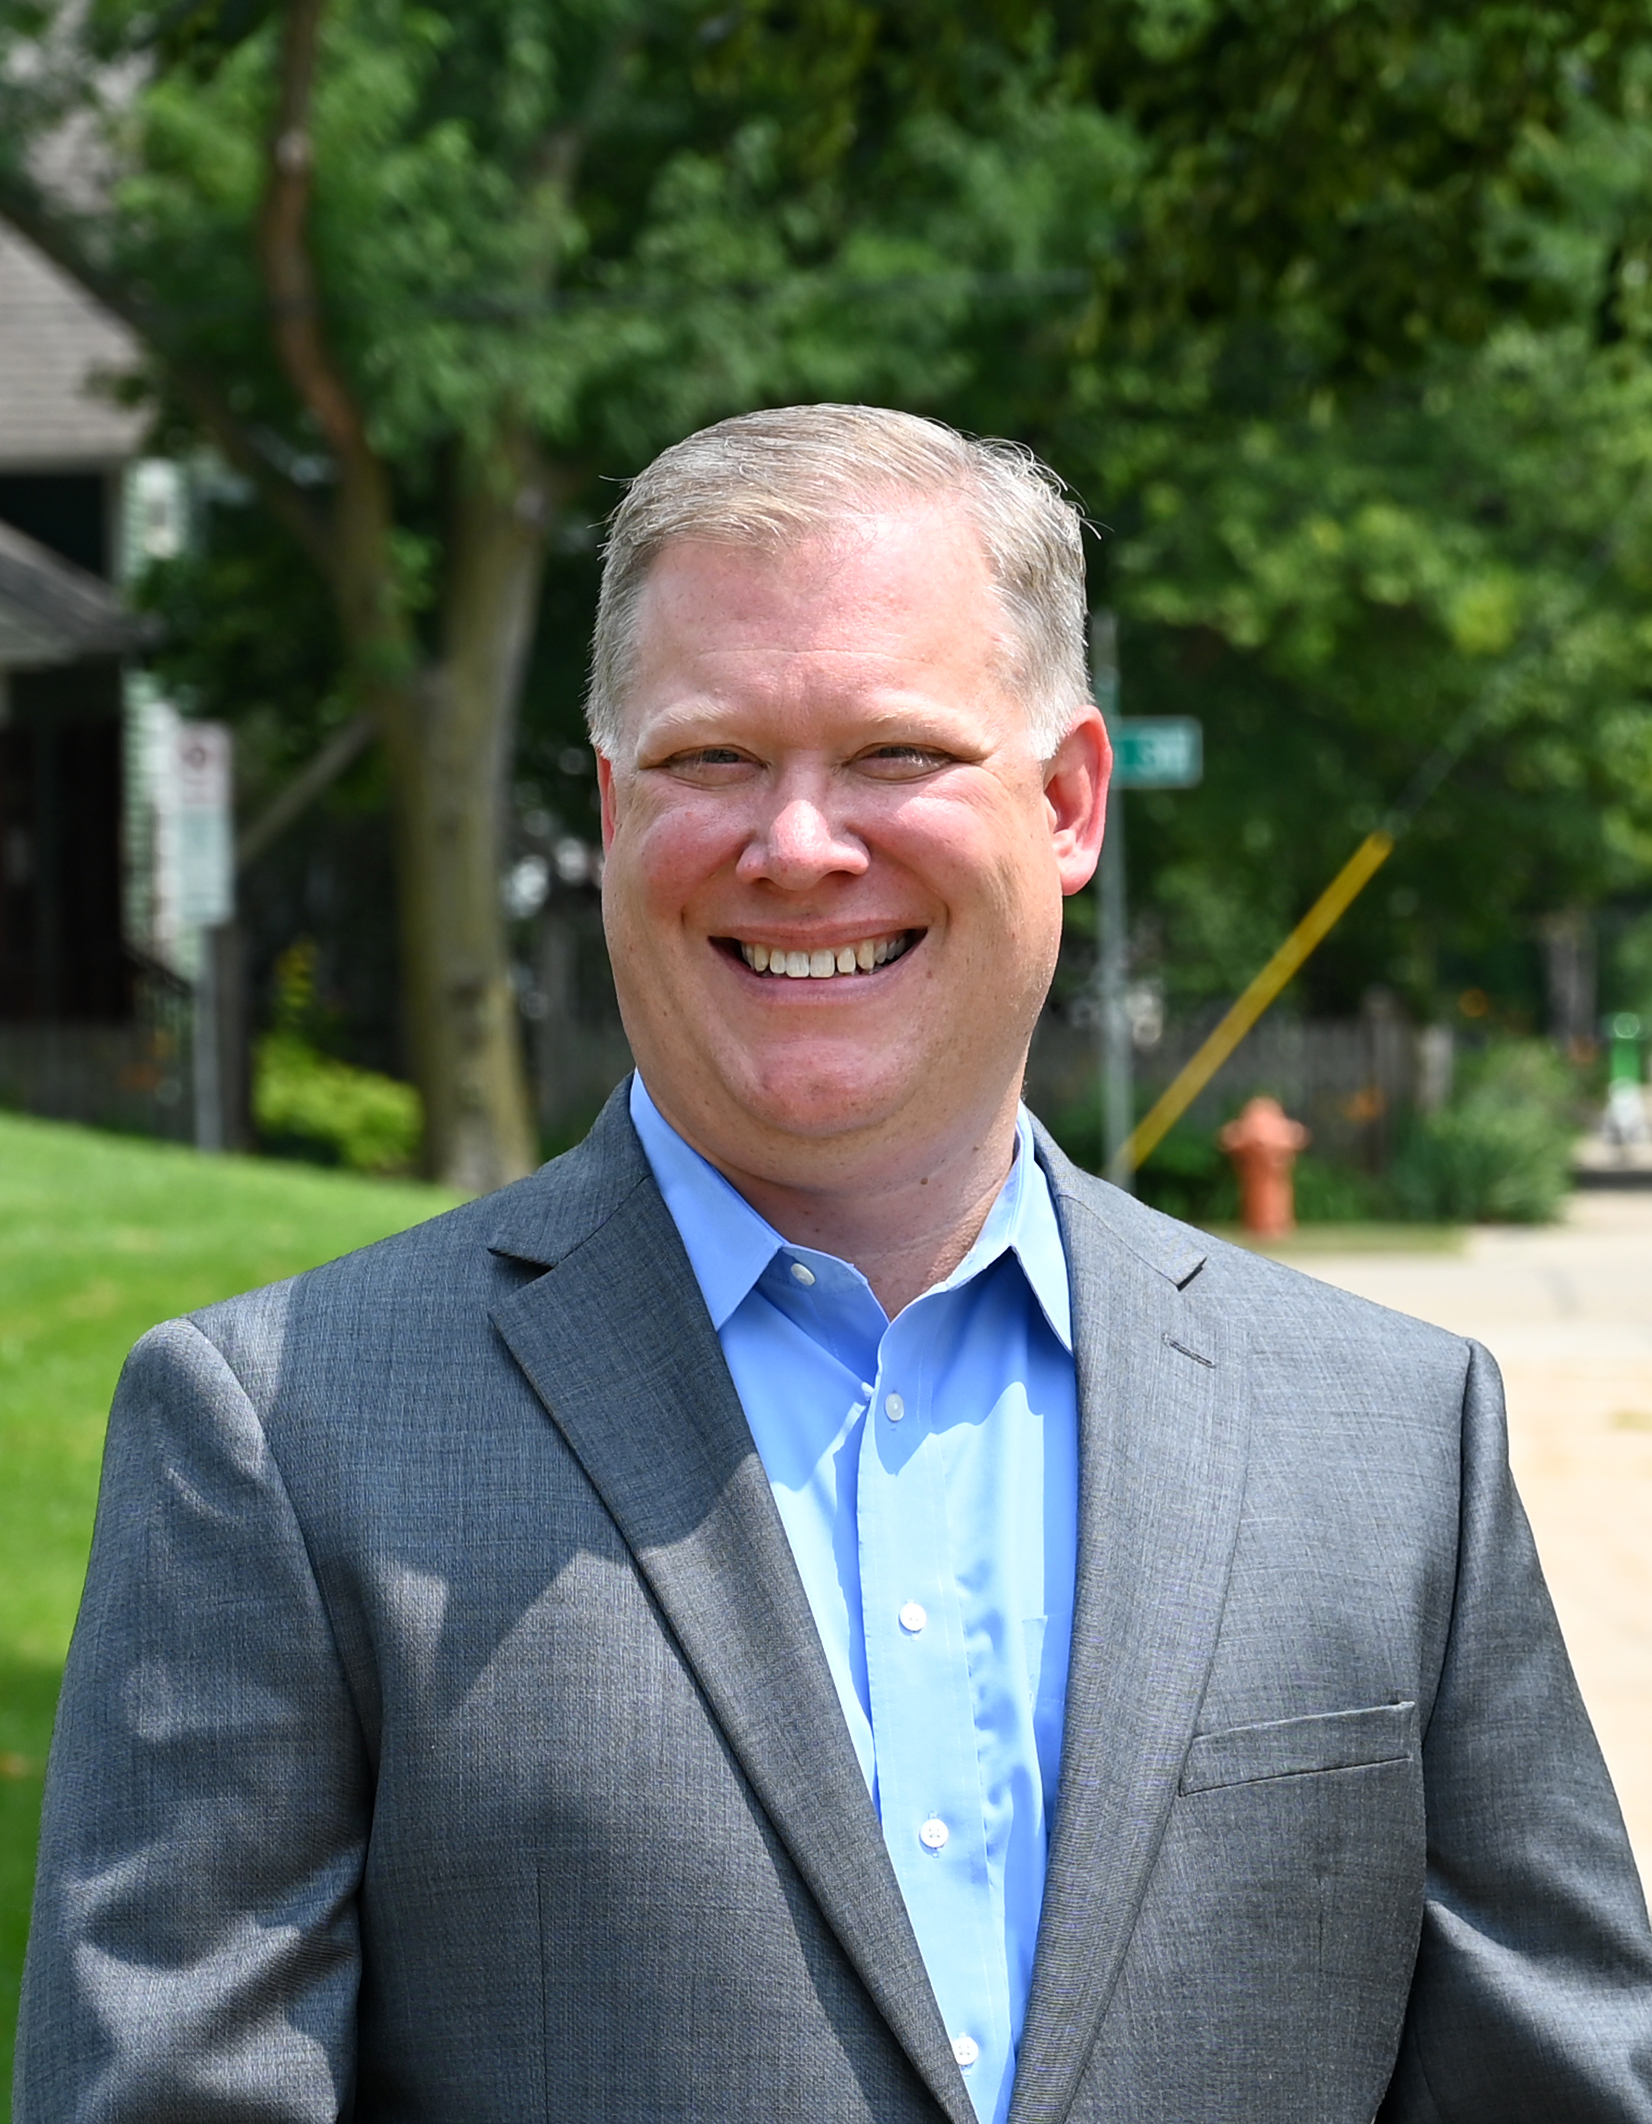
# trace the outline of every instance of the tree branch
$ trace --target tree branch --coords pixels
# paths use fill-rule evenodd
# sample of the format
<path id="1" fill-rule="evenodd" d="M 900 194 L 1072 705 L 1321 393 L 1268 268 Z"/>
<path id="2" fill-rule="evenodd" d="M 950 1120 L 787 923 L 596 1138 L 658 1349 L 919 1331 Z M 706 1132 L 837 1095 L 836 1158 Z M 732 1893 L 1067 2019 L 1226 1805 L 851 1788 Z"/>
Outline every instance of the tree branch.
<path id="1" fill-rule="evenodd" d="M 300 486 L 271 461 L 211 375 L 179 351 L 164 313 L 120 275 L 96 263 L 71 225 L 12 170 L 0 167 L 0 217 L 106 310 L 128 326 L 158 362 L 169 384 L 232 466 L 253 482 L 267 506 L 321 570 L 330 571 L 335 561 L 327 522 Z"/>
<path id="2" fill-rule="evenodd" d="M 287 0 L 283 20 L 276 116 L 270 148 L 270 174 L 260 219 L 260 260 L 271 305 L 277 349 L 289 379 L 341 458 L 360 462 L 371 455 L 364 419 L 326 341 L 307 234 L 313 167 L 310 120 L 319 35 L 325 0 Z"/>
<path id="3" fill-rule="evenodd" d="M 236 836 L 235 865 L 238 873 L 249 868 L 341 774 L 365 749 L 376 733 L 372 719 L 363 713 L 341 727 L 286 784 L 261 814 Z"/>

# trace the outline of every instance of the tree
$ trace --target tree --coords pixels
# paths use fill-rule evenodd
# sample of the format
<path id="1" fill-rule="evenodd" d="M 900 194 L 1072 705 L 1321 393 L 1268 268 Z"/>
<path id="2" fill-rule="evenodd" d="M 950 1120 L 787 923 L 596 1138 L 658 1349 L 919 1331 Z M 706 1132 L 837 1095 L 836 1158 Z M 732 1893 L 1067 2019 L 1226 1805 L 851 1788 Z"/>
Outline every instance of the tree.
<path id="1" fill-rule="evenodd" d="M 1426 1016 L 1448 1014 L 1459 990 L 1491 987 L 1513 1012 L 1537 1010 L 1535 936 L 1565 910 L 1644 899 L 1652 882 L 1652 710 L 1646 680 L 1646 586 L 1652 575 L 1652 379 L 1645 360 L 1644 232 L 1651 195 L 1641 113 L 1652 74 L 1652 50 L 1619 52 L 1620 116 L 1581 68 L 1564 82 L 1552 121 L 1519 141 L 1477 244 L 1521 300 L 1476 345 L 1431 341 L 1412 365 L 1350 390 L 1275 342 L 1275 370 L 1251 369 L 1243 390 L 1113 438 L 1129 500 L 1113 558 L 1114 596 L 1125 613 L 1130 695 L 1136 711 L 1200 708 L 1212 733 L 1210 781 L 1197 797 L 1138 801 L 1133 842 L 1160 967 L 1185 998 L 1230 994 L 1443 741 L 1459 739 L 1463 755 L 1372 891 L 1309 969 L 1304 985 L 1318 1010 L 1347 1010 L 1369 982 L 1388 982 Z"/>
<path id="2" fill-rule="evenodd" d="M 1635 19 L 1624 7 L 1221 0 L 1016 8 L 1004 0 L 743 0 L 486 0 L 444 11 L 393 0 L 202 0 L 157 12 L 135 0 L 100 0 L 84 18 L 13 0 L 0 97 L 0 208 L 143 333 L 162 428 L 211 438 L 329 586 L 350 699 L 370 709 L 387 755 L 399 854 L 403 990 L 435 1171 L 473 1188 L 511 1176 L 531 1155 L 498 898 L 504 782 L 547 555 L 602 508 L 603 485 L 700 420 L 782 398 L 873 396 L 1033 441 L 1118 528 L 1101 561 L 1143 669 L 1214 648 L 1277 702 L 1308 641 L 1376 643 L 1395 605 L 1326 566 L 1288 595 L 1257 547 L 1301 541 L 1312 484 L 1334 474 L 1372 503 L 1405 456 L 1384 406 L 1445 351 L 1480 344 L 1501 317 L 1560 313 L 1518 221 L 1559 194 L 1532 142 L 1586 92 L 1605 108 Z M 40 146 L 69 120 L 94 123 L 105 172 L 95 197 L 49 182 Z M 1345 755 L 1375 697 L 1366 651 L 1322 712 Z M 1429 652 L 1460 692 L 1476 651 L 1448 622 Z M 1195 531 L 1208 495 L 1235 536 Z M 1368 450 L 1362 408 L 1376 404 L 1387 442 Z"/>
<path id="3" fill-rule="evenodd" d="M 910 156 L 909 124 L 847 184 L 833 133 L 844 95 L 778 63 L 768 42 L 691 0 L 582 0 L 562 8 L 489 0 L 445 13 L 396 0 L 206 0 L 157 12 L 131 0 L 105 0 L 82 17 L 28 4 L 10 9 L 0 210 L 141 333 L 162 428 L 205 436 L 244 478 L 329 586 L 351 700 L 370 712 L 388 761 L 398 856 L 402 986 L 433 1171 L 457 1186 L 482 1189 L 527 1168 L 532 1144 L 499 906 L 503 791 L 547 544 L 604 468 L 635 463 L 688 425 L 769 397 L 922 396 L 947 375 L 949 337 L 970 296 L 932 228 L 903 213 L 891 183 Z M 103 156 L 94 195 L 49 181 L 50 147 L 68 134 Z M 954 234 L 959 176 L 936 164 L 929 191 L 952 198 Z"/>

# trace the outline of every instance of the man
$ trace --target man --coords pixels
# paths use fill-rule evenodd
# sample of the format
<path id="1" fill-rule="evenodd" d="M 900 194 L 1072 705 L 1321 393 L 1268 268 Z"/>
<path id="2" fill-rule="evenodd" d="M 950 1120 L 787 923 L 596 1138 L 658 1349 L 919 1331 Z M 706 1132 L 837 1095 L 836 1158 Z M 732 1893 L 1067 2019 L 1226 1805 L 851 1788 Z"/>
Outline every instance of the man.
<path id="1" fill-rule="evenodd" d="M 336 2119 L 1022 2124 L 1647 2124 L 1652 2118 L 1652 1953 L 1640 1889 L 1507 1472 L 1496 1376 L 1482 1351 L 1176 1226 L 1072 1168 L 1017 1107 L 1027 1045 L 1055 962 L 1062 898 L 1089 878 L 1100 840 L 1108 747 L 1086 689 L 1079 520 L 1035 463 L 899 414 L 816 406 L 728 421 L 664 454 L 620 505 L 608 551 L 593 678 L 612 963 L 638 1070 L 580 1148 L 519 1187 L 333 1266 L 146 1337 L 116 1399 L 90 1574 L 54 1747 L 19 2065 L 22 2122 Z"/>

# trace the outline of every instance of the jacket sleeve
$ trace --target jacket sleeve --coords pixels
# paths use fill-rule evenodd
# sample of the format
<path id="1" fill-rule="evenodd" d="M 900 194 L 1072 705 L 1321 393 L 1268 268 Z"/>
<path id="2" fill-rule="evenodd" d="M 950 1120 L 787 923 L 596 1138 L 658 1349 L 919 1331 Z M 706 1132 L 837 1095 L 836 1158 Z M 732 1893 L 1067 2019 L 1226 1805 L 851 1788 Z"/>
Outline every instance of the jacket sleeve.
<path id="1" fill-rule="evenodd" d="M 1399 2063 L 1380 2124 L 1652 2124 L 1652 1952 L 1645 1903 L 1613 1789 L 1576 1685 L 1509 1469 L 1500 1379 L 1487 1352 L 1472 1344 L 1462 1418 L 1462 1501 L 1457 1583 L 1449 1640 L 1423 1750 L 1429 1845 L 1425 1916 Z"/>
<path id="2" fill-rule="evenodd" d="M 128 1361 L 111 1416 L 88 1579 L 71 1648 L 49 1763 L 33 1923 L 24 1982 L 16 2075 L 17 2124 L 301 2124 L 350 2113 L 359 1958 L 356 1894 L 370 1813 L 370 1777 L 362 1737 L 294 1508 L 250 1400 L 215 1346 L 192 1324 L 176 1321 L 144 1338 Z"/>

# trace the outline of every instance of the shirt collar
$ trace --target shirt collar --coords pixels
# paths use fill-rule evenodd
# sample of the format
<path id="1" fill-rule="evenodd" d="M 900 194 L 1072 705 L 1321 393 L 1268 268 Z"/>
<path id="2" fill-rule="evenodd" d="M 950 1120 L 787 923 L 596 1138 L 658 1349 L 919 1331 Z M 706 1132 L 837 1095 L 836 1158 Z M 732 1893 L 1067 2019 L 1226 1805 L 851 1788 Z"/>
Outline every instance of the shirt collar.
<path id="1" fill-rule="evenodd" d="M 1070 1354 L 1072 1346 L 1070 1289 L 1067 1263 L 1046 1175 L 1038 1162 L 1030 1115 L 1023 1105 L 1017 1112 L 1017 1146 L 1012 1168 L 972 1248 L 956 1269 L 937 1288 L 944 1291 L 957 1288 L 990 1266 L 1002 1253 L 1012 1250 L 1053 1333 Z"/>
<path id="2" fill-rule="evenodd" d="M 629 1111 L 659 1190 L 680 1234 L 715 1329 L 719 1333 L 781 1250 L 807 1261 L 820 1258 L 811 1250 L 792 1246 L 762 1218 L 722 1174 L 687 1143 L 658 1111 L 638 1073 L 632 1074 Z M 936 1290 L 952 1291 L 982 1272 L 1007 1251 L 1013 1251 L 1053 1334 L 1070 1353 L 1072 1345 L 1070 1292 L 1066 1259 L 1046 1177 L 1038 1163 L 1029 1114 L 1018 1109 L 1016 1153 L 1011 1170 L 970 1252 Z"/>
<path id="3" fill-rule="evenodd" d="M 658 1112 L 638 1072 L 633 1074 L 629 1096 L 629 1111 L 660 1192 L 680 1234 L 715 1328 L 719 1333 L 785 1242 L 708 1161 L 692 1148 Z"/>

